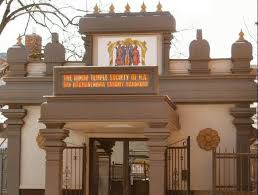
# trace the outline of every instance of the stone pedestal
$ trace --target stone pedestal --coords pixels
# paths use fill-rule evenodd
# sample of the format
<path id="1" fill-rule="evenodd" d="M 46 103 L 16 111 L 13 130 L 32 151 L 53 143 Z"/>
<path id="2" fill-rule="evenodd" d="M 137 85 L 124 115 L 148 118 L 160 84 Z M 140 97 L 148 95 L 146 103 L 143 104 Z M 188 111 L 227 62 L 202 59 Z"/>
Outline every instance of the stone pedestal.
<path id="1" fill-rule="evenodd" d="M 69 134 L 70 133 L 66 130 L 62 130 L 63 124 L 56 124 L 51 126 L 45 125 L 48 127 L 45 129 L 41 129 L 40 132 L 41 137 L 42 135 L 43 143 L 43 148 L 45 149 L 46 153 L 46 171 L 45 182 L 46 180 L 45 187 L 45 195 L 62 195 L 62 191 L 63 159 L 63 152 L 64 148 L 66 145 L 63 141 Z"/>
<path id="2" fill-rule="evenodd" d="M 21 107 L 22 106 L 13 105 L 9 105 L 9 109 L 1 109 L 2 113 L 7 119 L 4 124 L 7 124 L 7 130 L 6 128 L 7 133 L 8 143 L 8 159 L 7 178 L 8 187 L 7 185 L 7 191 L 9 195 L 19 195 L 20 177 L 20 163 L 21 141 L 21 129 L 24 123 L 23 120 L 26 114 L 26 110 Z"/>
<path id="3" fill-rule="evenodd" d="M 147 144 L 149 148 L 149 159 L 150 163 L 149 174 L 150 179 L 149 184 L 149 195 L 164 195 L 165 193 L 165 152 L 167 144 L 166 141 L 170 133 L 168 129 L 163 126 L 164 127 L 157 128 L 159 127 L 153 128 L 146 128 L 144 131 L 145 136 L 148 138 Z"/>

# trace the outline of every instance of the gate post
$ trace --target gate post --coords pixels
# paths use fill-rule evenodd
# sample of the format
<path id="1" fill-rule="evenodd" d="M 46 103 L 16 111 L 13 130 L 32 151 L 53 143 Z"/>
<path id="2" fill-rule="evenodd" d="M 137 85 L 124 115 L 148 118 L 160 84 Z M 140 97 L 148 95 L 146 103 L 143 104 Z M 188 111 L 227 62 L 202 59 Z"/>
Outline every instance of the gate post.
<path id="1" fill-rule="evenodd" d="M 19 195 L 20 179 L 20 164 L 21 136 L 21 131 L 24 123 L 23 119 L 26 115 L 27 113 L 26 109 L 22 108 L 22 106 L 13 104 L 14 105 L 9 105 L 9 109 L 1 109 L 1 110 L 3 114 L 7 119 L 4 124 L 7 124 L 7 128 L 8 148 L 8 155 L 7 160 L 8 158 L 7 175 L 7 193 L 10 195 Z"/>
<path id="2" fill-rule="evenodd" d="M 62 128 L 64 124 L 54 124 L 50 125 L 46 124 L 47 128 L 45 129 L 41 129 L 40 131 L 40 135 L 42 138 L 42 147 L 45 149 L 46 153 L 46 166 L 45 187 L 45 195 L 62 195 L 62 179 L 63 173 L 62 175 L 63 167 L 63 152 L 64 148 L 66 145 L 63 140 L 69 135 L 69 131 L 65 130 L 62 129 Z"/>
<path id="3" fill-rule="evenodd" d="M 156 124 L 151 124 L 149 128 L 144 129 L 144 134 L 148 139 L 147 144 L 149 148 L 149 159 L 150 163 L 149 174 L 150 179 L 149 184 L 149 195 L 165 195 L 166 190 L 165 189 L 165 157 L 165 152 L 167 144 L 166 140 L 170 134 L 169 130 L 166 127 L 166 123 L 160 123 L 158 124 L 154 123 Z"/>

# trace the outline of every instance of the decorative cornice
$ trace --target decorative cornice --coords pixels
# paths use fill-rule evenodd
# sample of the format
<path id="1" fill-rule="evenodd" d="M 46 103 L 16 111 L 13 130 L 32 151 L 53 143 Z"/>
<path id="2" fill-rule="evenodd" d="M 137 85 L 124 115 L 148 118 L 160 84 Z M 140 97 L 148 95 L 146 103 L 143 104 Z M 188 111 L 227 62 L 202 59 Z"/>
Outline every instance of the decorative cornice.
<path id="1" fill-rule="evenodd" d="M 161 76 L 159 77 L 160 83 L 160 94 L 167 95 L 176 103 L 229 103 L 252 102 L 257 101 L 257 83 L 254 82 L 256 75 L 248 74 L 228 74 L 226 75 L 173 75 Z M 44 102 L 43 96 L 52 95 L 53 77 L 7 77 L 5 79 L 6 85 L 0 86 L 0 104 L 5 105 L 10 103 L 31 105 L 40 104 Z"/>
<path id="2" fill-rule="evenodd" d="M 172 32 L 176 32 L 176 22 L 174 17 L 168 12 L 139 12 L 137 13 L 128 12 L 124 13 L 108 13 L 92 14 L 88 14 L 80 19 L 79 24 L 79 30 L 81 34 L 84 34 L 113 33 L 111 34 L 124 32 L 129 33 L 134 33 L 141 32 L 139 33 L 148 32 L 166 32 L 164 31 Z"/>

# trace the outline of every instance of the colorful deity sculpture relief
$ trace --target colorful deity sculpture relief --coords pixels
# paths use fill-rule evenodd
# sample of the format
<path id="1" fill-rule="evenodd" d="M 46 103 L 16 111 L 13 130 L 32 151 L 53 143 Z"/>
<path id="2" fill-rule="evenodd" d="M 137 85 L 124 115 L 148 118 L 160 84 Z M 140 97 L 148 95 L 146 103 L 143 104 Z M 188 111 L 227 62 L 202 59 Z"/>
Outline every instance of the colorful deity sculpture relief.
<path id="1" fill-rule="evenodd" d="M 108 45 L 109 59 L 110 57 L 109 65 L 121 66 L 125 65 L 128 66 L 135 65 L 133 66 L 141 65 L 145 65 L 145 60 L 147 48 L 146 43 L 145 41 L 140 41 L 129 38 L 127 39 L 113 42 L 109 42 Z"/>

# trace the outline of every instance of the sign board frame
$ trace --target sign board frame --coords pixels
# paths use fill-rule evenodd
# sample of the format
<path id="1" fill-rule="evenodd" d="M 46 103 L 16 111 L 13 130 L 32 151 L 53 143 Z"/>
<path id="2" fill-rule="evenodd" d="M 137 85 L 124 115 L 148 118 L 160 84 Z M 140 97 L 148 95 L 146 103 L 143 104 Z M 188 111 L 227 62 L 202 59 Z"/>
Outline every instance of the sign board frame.
<path id="1" fill-rule="evenodd" d="M 159 79 L 158 78 L 158 66 L 125 66 L 109 67 L 87 66 L 81 67 L 71 66 L 63 67 L 54 67 L 54 78 L 53 89 L 54 95 L 131 95 L 158 94 Z M 91 87 L 85 87 L 83 86 L 77 87 L 73 84 L 74 87 L 64 87 L 64 75 L 71 75 L 71 78 L 75 79 L 75 75 L 81 75 L 89 77 L 93 77 L 90 75 L 98 75 L 105 76 L 105 78 L 111 78 L 110 74 L 111 75 L 126 76 L 124 75 L 136 75 L 138 79 L 143 75 L 147 76 L 147 80 L 143 82 L 148 82 L 148 86 L 136 87 L 138 86 L 122 87 L 95 87 L 97 86 Z M 69 82 L 77 82 L 72 80 Z M 123 80 L 120 82 L 128 82 Z M 139 80 L 134 82 L 140 82 Z M 128 79 L 129 77 L 125 77 Z M 131 82 L 132 80 L 128 81 Z"/>

